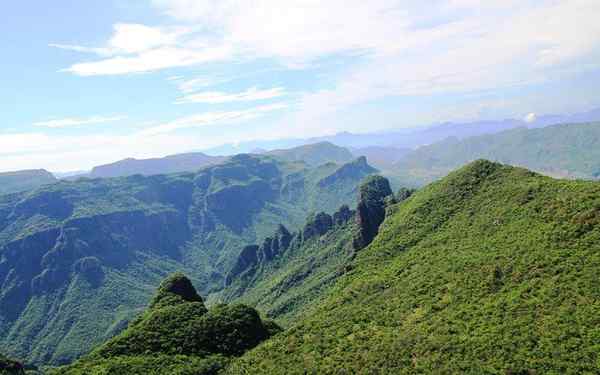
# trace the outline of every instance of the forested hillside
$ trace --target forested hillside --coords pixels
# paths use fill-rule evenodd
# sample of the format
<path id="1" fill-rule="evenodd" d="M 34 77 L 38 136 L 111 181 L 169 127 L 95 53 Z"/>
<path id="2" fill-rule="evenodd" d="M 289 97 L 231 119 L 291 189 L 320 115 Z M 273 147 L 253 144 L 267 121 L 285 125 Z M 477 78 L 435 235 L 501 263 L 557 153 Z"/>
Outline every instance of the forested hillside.
<path id="1" fill-rule="evenodd" d="M 227 370 L 227 374 L 338 374 L 342 373 L 525 374 L 599 373 L 600 369 L 598 340 L 600 336 L 600 184 L 595 182 L 557 180 L 525 170 L 484 161 L 477 161 L 416 193 L 407 200 L 388 209 L 388 216 L 374 241 L 362 250 L 315 309 L 300 319 L 290 328 L 235 361 Z"/>

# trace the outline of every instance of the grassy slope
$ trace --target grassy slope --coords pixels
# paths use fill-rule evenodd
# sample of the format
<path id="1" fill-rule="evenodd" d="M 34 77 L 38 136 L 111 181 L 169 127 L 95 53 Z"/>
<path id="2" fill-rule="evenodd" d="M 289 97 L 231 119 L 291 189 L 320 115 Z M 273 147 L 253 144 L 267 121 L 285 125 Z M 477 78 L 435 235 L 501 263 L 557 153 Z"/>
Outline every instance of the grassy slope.
<path id="1" fill-rule="evenodd" d="M 429 183 L 474 160 L 482 158 L 527 168 L 550 176 L 559 177 L 597 179 L 600 175 L 600 123 L 578 124 L 558 125 L 537 129 L 516 128 L 496 134 L 473 137 L 462 140 L 450 139 L 422 147 L 408 154 L 386 172 L 395 184 L 420 186 Z"/>
<path id="2" fill-rule="evenodd" d="M 324 302 L 311 314 L 296 325 L 245 355 L 228 370 L 230 374 L 381 373 L 423 373 L 452 374 L 599 373 L 600 367 L 600 183 L 553 180 L 524 170 L 481 161 L 470 165 L 427 187 L 396 207 L 374 242 L 357 256 L 353 270 L 341 278 Z"/>

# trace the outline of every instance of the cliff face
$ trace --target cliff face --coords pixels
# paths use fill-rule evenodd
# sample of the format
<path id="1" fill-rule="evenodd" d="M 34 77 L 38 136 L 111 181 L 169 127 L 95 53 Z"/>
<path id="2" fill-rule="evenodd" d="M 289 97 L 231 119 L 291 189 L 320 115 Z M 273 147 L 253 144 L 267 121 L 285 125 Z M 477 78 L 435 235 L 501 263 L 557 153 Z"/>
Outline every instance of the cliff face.
<path id="1" fill-rule="evenodd" d="M 350 203 L 364 173 L 363 169 L 336 182 L 339 189 L 319 188 L 318 180 L 335 172 L 340 166 L 315 169 L 283 163 L 272 158 L 237 155 L 225 163 L 193 173 L 147 176 L 137 175 L 112 179 L 84 179 L 72 182 L 64 181 L 31 192 L 0 196 L 0 349 L 29 360 L 59 363 L 70 360 L 104 338 L 113 334 L 148 301 L 149 292 L 167 270 L 184 269 L 197 279 L 203 293 L 223 286 L 226 272 L 235 265 L 239 249 L 274 231 L 279 223 L 298 227 L 308 211 L 319 204 L 321 196 L 331 197 L 322 207 L 326 210 L 341 201 Z M 256 261 L 273 259 L 289 247 L 293 237 L 283 225 L 260 246 Z M 324 216 L 316 227 L 331 225 L 332 219 Z M 301 181 L 291 190 L 285 190 L 290 181 Z M 122 290 L 116 287 L 120 282 L 128 286 Z M 123 308 L 115 312 L 116 302 Z M 102 311 L 94 317 L 93 309 Z M 99 334 L 89 336 L 90 329 Z"/>
<path id="2" fill-rule="evenodd" d="M 229 286 L 236 280 L 240 281 L 244 289 L 244 284 L 248 284 L 261 268 L 268 267 L 272 263 L 277 262 L 277 258 L 286 255 L 286 252 L 294 252 L 308 243 L 332 231 L 333 229 L 344 226 L 354 217 L 355 211 L 349 209 L 348 205 L 344 205 L 332 215 L 322 212 L 316 214 L 309 217 L 302 229 L 295 233 L 290 233 L 286 227 L 280 224 L 277 230 L 272 236 L 266 237 L 261 245 L 250 245 L 243 248 L 235 264 L 228 274 L 225 280 L 225 287 Z"/>

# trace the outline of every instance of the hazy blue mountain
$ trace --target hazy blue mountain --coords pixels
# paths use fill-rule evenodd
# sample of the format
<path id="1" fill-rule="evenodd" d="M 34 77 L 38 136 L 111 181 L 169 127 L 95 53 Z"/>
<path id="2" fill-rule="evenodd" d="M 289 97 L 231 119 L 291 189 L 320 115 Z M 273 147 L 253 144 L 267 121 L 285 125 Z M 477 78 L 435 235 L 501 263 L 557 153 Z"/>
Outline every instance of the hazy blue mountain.
<path id="1" fill-rule="evenodd" d="M 56 182 L 57 180 L 51 173 L 40 168 L 39 170 L 26 170 L 11 172 L 6 172 L 0 173 L 0 194 L 5 194 L 29 190 L 48 184 Z"/>
<path id="2" fill-rule="evenodd" d="M 600 121 L 600 108 L 585 112 L 570 114 L 542 115 L 535 117 L 533 121 L 527 122 L 521 119 L 488 120 L 471 122 L 449 122 L 425 126 L 411 127 L 382 132 L 366 133 L 357 134 L 348 132 L 342 132 L 334 135 L 309 138 L 282 139 L 271 141 L 255 141 L 224 145 L 202 151 L 212 155 L 230 155 L 238 153 L 251 152 L 256 149 L 263 149 L 268 150 L 289 148 L 313 143 L 328 142 L 347 148 L 364 148 L 374 146 L 385 147 L 406 148 L 411 149 L 441 141 L 449 137 L 454 137 L 459 139 L 488 134 L 492 134 L 519 127 L 535 128 L 558 124 Z"/>
<path id="3" fill-rule="evenodd" d="M 210 156 L 199 152 L 194 153 L 186 153 L 167 156 L 162 158 L 138 159 L 129 158 L 109 164 L 94 167 L 88 177 L 103 177 L 101 178 L 127 176 L 136 174 L 147 175 L 164 174 L 191 171 L 194 171 L 207 166 L 217 164 L 226 160 L 226 157 L 216 156 Z"/>

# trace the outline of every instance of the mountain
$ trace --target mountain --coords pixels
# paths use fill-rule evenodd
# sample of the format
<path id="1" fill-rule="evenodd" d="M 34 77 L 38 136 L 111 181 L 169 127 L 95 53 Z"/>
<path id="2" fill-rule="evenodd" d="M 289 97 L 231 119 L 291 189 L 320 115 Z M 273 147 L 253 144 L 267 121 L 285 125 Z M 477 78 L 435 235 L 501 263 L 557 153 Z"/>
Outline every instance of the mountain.
<path id="1" fill-rule="evenodd" d="M 137 174 L 146 175 L 166 174 L 191 171 L 195 171 L 204 167 L 221 163 L 227 159 L 221 156 L 211 156 L 198 152 L 193 153 L 186 153 L 167 156 L 162 158 L 140 159 L 129 158 L 109 164 L 94 167 L 88 177 L 97 178 L 117 177 L 126 176 Z"/>
<path id="2" fill-rule="evenodd" d="M 251 245 L 244 248 L 235 266 L 227 276 L 225 289 L 212 295 L 213 302 L 241 302 L 254 306 L 284 326 L 289 327 L 310 309 L 335 283 L 360 249 L 372 240 L 385 216 L 384 206 L 406 198 L 411 194 L 393 197 L 386 179 L 378 176 L 365 178 L 359 190 L 357 210 L 352 210 L 345 204 L 332 215 L 322 212 L 308 218 L 303 228 L 291 234 L 285 227 L 280 226 L 274 234 L 264 239 L 260 245 Z M 372 233 L 367 239 L 364 233 Z"/>
<path id="3" fill-rule="evenodd" d="M 462 140 L 450 138 L 441 142 L 419 148 L 406 155 L 392 167 L 385 170 L 397 184 L 404 185 L 421 186 L 445 175 L 451 171 L 476 159 L 483 158 L 508 164 L 525 167 L 544 174 L 556 177 L 594 179 L 600 178 L 600 123 L 591 123 L 557 125 L 536 129 L 518 128 L 495 134 L 469 138 Z"/>
<path id="4" fill-rule="evenodd" d="M 293 162 L 303 161 L 312 166 L 317 166 L 328 162 L 341 163 L 346 163 L 356 158 L 355 157 L 348 149 L 335 145 L 329 142 L 320 142 L 287 149 L 280 149 L 266 152 L 266 154 L 274 156 L 286 161 Z M 363 155 L 357 155 L 357 157 Z"/>
<path id="5" fill-rule="evenodd" d="M 0 196 L 0 351 L 22 358 L 34 364 L 65 364 L 118 333 L 146 306 L 153 290 L 165 275 L 179 270 L 189 274 L 201 293 L 207 295 L 223 288 L 225 279 L 244 247 L 268 236 L 281 224 L 293 231 L 301 227 L 309 213 L 323 211 L 331 214 L 342 205 L 354 203 L 360 181 L 377 170 L 368 165 L 364 157 L 342 165 L 331 163 L 309 168 L 305 163 L 287 163 L 271 156 L 238 155 L 221 164 L 196 171 L 178 174 L 61 181 L 29 192 Z"/>
<path id="6" fill-rule="evenodd" d="M 0 173 L 0 195 L 24 191 L 34 189 L 38 187 L 56 182 L 58 180 L 49 172 L 40 168 L 40 170 L 26 170 L 11 172 L 6 172 Z"/>
<path id="7" fill-rule="evenodd" d="M 226 367 L 231 358 L 239 356 L 281 330 L 274 323 L 262 321 L 257 311 L 244 305 L 220 305 L 207 309 L 188 278 L 181 274 L 174 274 L 162 282 L 148 309 L 123 332 L 96 349 L 90 354 L 72 365 L 52 371 L 58 375 L 123 374 L 129 375 L 164 374 L 215 375 Z"/>
<path id="8" fill-rule="evenodd" d="M 600 322 L 600 294 L 597 281 L 600 262 L 600 182 L 557 180 L 522 169 L 484 161 L 476 161 L 417 192 L 403 202 L 389 206 L 385 220 L 374 242 L 357 252 L 353 261 L 345 266 L 334 285 L 305 313 L 296 318 L 292 326 L 234 361 L 225 374 L 301 374 L 312 373 L 451 374 L 455 373 L 488 374 L 600 373 L 598 338 Z"/>

